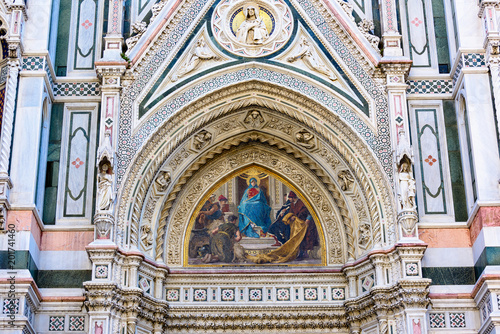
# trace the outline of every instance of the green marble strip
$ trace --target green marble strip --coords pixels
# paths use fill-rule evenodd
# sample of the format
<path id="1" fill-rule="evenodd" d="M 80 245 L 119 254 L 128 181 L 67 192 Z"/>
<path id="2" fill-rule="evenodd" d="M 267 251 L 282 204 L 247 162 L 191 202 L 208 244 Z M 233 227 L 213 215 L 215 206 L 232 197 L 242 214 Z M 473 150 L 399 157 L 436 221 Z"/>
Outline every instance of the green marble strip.
<path id="1" fill-rule="evenodd" d="M 482 252 L 475 264 L 474 269 L 475 267 L 475 271 L 476 277 L 478 277 L 479 278 L 482 273 L 486 267 L 486 266 L 491 265 L 500 265 L 500 247 L 485 247 Z"/>
<path id="2" fill-rule="evenodd" d="M 474 285 L 476 281 L 476 277 L 474 267 L 422 267 L 422 273 L 423 277 L 432 279 L 431 285 Z"/>
<path id="3" fill-rule="evenodd" d="M 37 279 L 35 279 L 36 283 L 39 288 L 83 288 L 83 282 L 92 280 L 92 270 L 39 270 Z"/>

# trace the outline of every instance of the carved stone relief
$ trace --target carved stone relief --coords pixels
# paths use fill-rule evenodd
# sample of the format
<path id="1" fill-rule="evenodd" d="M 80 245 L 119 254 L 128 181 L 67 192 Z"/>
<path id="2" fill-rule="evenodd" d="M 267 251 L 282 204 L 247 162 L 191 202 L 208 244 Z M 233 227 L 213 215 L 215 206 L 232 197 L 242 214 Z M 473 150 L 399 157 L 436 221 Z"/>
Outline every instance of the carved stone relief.
<path id="1" fill-rule="evenodd" d="M 252 110 L 247 113 L 247 115 L 243 121 L 246 126 L 250 128 L 260 128 L 264 126 L 265 120 L 260 111 L 256 110 Z"/>
<path id="2" fill-rule="evenodd" d="M 261 57 L 275 52 L 283 47 L 291 36 L 293 29 L 293 18 L 290 10 L 284 1 L 280 0 L 270 2 L 257 0 L 256 2 L 251 3 L 241 0 L 232 0 L 221 2 L 215 9 L 211 21 L 215 39 L 221 46 L 230 52 L 241 56 L 252 57 Z"/>
<path id="3" fill-rule="evenodd" d="M 192 146 L 194 149 L 198 151 L 202 149 L 209 144 L 212 138 L 212 134 L 206 130 L 202 130 L 193 137 Z"/>
<path id="4" fill-rule="evenodd" d="M 316 146 L 316 140 L 314 135 L 310 132 L 306 130 L 301 130 L 295 134 L 295 139 L 297 144 L 302 147 L 309 150 L 315 148 Z"/>
<path id="5" fill-rule="evenodd" d="M 346 170 L 345 170 L 338 172 L 338 179 L 340 186 L 343 191 L 348 191 L 351 189 L 354 182 L 354 179 L 350 172 Z"/>

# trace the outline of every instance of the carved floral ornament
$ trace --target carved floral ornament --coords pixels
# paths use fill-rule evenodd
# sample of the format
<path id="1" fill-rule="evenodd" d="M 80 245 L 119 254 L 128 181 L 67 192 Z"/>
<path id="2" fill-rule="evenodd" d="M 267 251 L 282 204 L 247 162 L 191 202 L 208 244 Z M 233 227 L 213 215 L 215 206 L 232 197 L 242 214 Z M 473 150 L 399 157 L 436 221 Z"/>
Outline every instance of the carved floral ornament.
<path id="1" fill-rule="evenodd" d="M 215 38 L 222 47 L 230 52 L 240 56 L 249 57 L 261 57 L 276 52 L 284 46 L 291 36 L 293 29 L 293 17 L 290 10 L 283 0 L 261 1 L 252 2 L 239 0 L 224 0 L 216 7 L 212 16 L 212 30 Z"/>
<path id="2" fill-rule="evenodd" d="M 336 170 L 338 163 L 335 157 L 329 157 L 328 152 L 332 149 L 337 150 L 343 160 L 350 166 L 352 175 L 358 180 L 360 187 L 366 191 L 367 205 L 371 222 L 380 222 L 380 214 L 377 208 L 382 207 L 386 220 L 387 242 L 392 242 L 396 239 L 392 222 L 393 208 L 389 187 L 379 163 L 373 158 L 371 153 L 358 138 L 356 134 L 336 116 L 319 105 L 300 96 L 293 97 L 294 93 L 282 88 L 278 90 L 261 83 L 246 82 L 245 84 L 230 87 L 219 92 L 209 95 L 178 112 L 158 129 L 155 136 L 150 138 L 128 172 L 121 189 L 117 232 L 119 244 L 129 243 L 122 237 L 126 236 L 125 227 L 130 223 L 131 242 L 137 244 L 142 210 L 147 201 L 148 190 L 159 170 L 169 161 L 172 180 L 172 189 L 178 193 L 181 187 L 177 185 L 181 164 L 183 169 L 192 164 L 198 164 L 197 160 L 201 158 L 190 147 L 193 137 L 205 129 L 210 131 L 213 136 L 211 146 L 222 140 L 219 136 L 226 134 L 231 137 L 240 132 L 234 127 L 239 124 L 249 129 L 257 129 L 244 122 L 245 116 L 257 106 L 261 105 L 282 115 L 298 123 L 296 127 L 322 137 L 333 148 L 318 147 L 316 153 L 323 166 L 318 168 L 320 172 L 329 166 Z M 289 136 L 289 143 L 295 143 L 296 139 L 290 125 L 276 117 L 263 115 L 261 109 L 260 114 L 265 117 L 265 126 L 282 133 L 279 137 Z M 285 104 L 274 102 L 279 99 L 309 111 L 329 124 L 330 128 L 343 137 L 342 141 L 329 130 L 308 117 L 303 113 L 299 113 Z M 210 113 L 203 113 L 207 108 L 232 99 L 236 101 L 216 108 Z M 272 101 L 253 97 L 260 92 L 273 97 Z M 161 260 L 162 246 L 157 241 L 156 260 Z M 373 235 L 380 235 L 382 225 L 373 226 Z M 191 125 L 185 122 L 191 118 L 199 112 L 203 112 Z M 360 160 L 352 154 L 352 149 L 362 158 L 363 166 L 359 165 Z M 219 148 L 207 154 L 215 155 L 221 153 Z M 373 184 L 377 187 L 378 196 L 374 195 Z M 175 131 L 180 125 L 184 125 L 183 131 Z M 297 150 L 305 152 L 304 148 L 297 144 Z M 214 122 L 224 116 L 228 119 L 224 121 Z M 143 175 L 139 172 L 143 170 L 148 163 L 148 167 Z M 309 164 L 310 158 L 305 158 L 304 163 Z M 235 111 L 241 111 L 234 120 Z M 165 225 L 165 221 L 160 219 L 159 224 Z M 354 225 L 352 233 L 356 233 L 357 229 Z M 344 146 L 345 141 L 351 149 Z M 364 172 L 368 169 L 369 177 Z M 255 94 L 248 95 L 249 90 Z M 248 97 L 237 98 L 241 95 Z M 331 178 L 338 178 L 332 174 Z"/>

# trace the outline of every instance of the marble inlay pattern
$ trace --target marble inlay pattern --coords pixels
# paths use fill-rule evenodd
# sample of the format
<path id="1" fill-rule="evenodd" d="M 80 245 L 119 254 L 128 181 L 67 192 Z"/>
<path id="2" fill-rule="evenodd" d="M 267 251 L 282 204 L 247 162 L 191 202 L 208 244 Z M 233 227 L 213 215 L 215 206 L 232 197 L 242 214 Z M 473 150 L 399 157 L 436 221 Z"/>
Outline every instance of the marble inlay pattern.
<path id="1" fill-rule="evenodd" d="M 54 84 L 54 95 L 57 97 L 95 97 L 100 95 L 99 86 L 98 82 L 74 82 L 70 83 L 66 82 L 62 82 Z"/>
<path id="2" fill-rule="evenodd" d="M 453 83 L 451 79 L 442 79 L 438 80 L 410 80 L 406 83 L 410 86 L 406 89 L 408 94 L 451 94 L 453 90 Z"/>
<path id="3" fill-rule="evenodd" d="M 320 302 L 340 302 L 345 300 L 345 288 L 341 287 L 330 287 L 330 288 L 314 286 L 272 287 L 219 287 L 201 287 L 195 288 L 187 287 L 171 287 L 166 288 L 166 297 L 167 301 L 176 303 L 197 302 L 207 302 L 218 301 L 230 303 L 247 302 L 261 302 L 263 303 L 276 302 L 309 303 Z M 181 294 L 185 294 L 186 298 L 180 299 Z"/>

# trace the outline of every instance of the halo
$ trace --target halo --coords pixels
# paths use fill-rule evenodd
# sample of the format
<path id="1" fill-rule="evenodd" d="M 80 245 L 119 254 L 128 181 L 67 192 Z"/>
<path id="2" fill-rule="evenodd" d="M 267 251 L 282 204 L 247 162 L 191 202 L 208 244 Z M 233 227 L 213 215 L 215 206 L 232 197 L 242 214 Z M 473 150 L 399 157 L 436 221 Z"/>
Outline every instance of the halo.
<path id="1" fill-rule="evenodd" d="M 268 174 L 254 167 L 252 167 L 243 173 L 239 175 L 239 176 L 245 180 L 246 180 L 247 185 L 250 185 L 250 179 L 255 178 L 257 182 L 257 185 L 261 185 L 260 184 L 261 179 L 267 178 Z"/>

